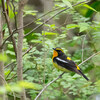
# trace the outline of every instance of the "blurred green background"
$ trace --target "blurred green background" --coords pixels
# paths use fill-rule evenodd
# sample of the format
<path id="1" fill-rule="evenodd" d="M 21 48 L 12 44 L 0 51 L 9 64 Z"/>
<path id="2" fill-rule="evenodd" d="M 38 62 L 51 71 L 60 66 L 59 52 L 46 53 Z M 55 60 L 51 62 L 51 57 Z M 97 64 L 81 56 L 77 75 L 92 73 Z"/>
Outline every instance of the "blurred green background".
<path id="1" fill-rule="evenodd" d="M 51 81 L 60 75 L 62 72 L 54 68 L 52 62 L 52 55 L 53 51 L 52 48 L 57 47 L 61 47 L 64 51 L 67 56 L 68 56 L 78 64 L 79 64 L 86 59 L 92 55 L 100 50 L 100 0 L 91 0 L 87 4 L 83 3 L 73 7 L 71 6 L 73 5 L 83 1 L 84 0 L 29 0 L 24 9 L 24 16 L 23 14 L 24 21 L 24 25 L 25 25 L 33 21 L 34 22 L 30 25 L 24 28 L 24 34 L 26 34 L 39 25 L 40 25 L 51 17 L 58 12 L 66 8 L 66 6 L 70 8 L 71 9 L 66 10 L 58 15 L 57 15 L 52 19 L 50 21 L 31 33 L 31 34 L 25 37 L 23 43 L 23 53 L 32 45 L 32 49 L 23 57 L 23 76 L 25 81 L 26 79 L 29 83 L 33 83 L 37 84 L 40 89 L 35 89 L 35 87 L 30 87 L 25 85 L 26 91 L 27 96 L 28 100 L 34 100 L 35 98 L 43 87 Z M 100 93 L 99 95 L 100 89 L 100 54 L 98 54 L 80 66 L 80 67 L 85 75 L 91 80 L 88 82 L 82 77 L 77 74 L 71 72 L 69 73 L 65 73 L 62 78 L 51 84 L 42 94 L 39 99 L 40 100 L 100 100 Z M 4 48 L 4 55 L 0 55 L 0 61 L 3 61 L 5 66 L 14 61 L 15 63 L 5 68 L 5 78 L 8 84 L 13 84 L 12 88 L 16 87 L 17 76 L 16 75 L 16 59 L 11 40 L 8 40 Z M 10 1 L 9 8 L 9 14 L 13 28 L 14 30 L 15 26 L 14 21 L 15 16 L 14 18 L 12 3 Z M 4 40 L 8 37 L 8 29 L 6 24 L 7 23 L 3 24 L 3 30 L 5 31 Z M 13 100 L 13 94 L 10 92 L 7 93 L 9 100 Z M 14 4 L 16 7 L 16 14 L 17 16 L 18 1 L 19 0 L 14 0 Z M 18 87 L 13 91 L 17 92 L 20 92 L 19 83 L 17 85 Z M 17 34 L 14 34 L 15 39 L 17 44 Z M 17 99 L 19 100 L 19 96 L 16 92 Z M 46 16 L 41 16 L 44 15 Z M 21 83 L 24 84 L 26 83 Z"/>

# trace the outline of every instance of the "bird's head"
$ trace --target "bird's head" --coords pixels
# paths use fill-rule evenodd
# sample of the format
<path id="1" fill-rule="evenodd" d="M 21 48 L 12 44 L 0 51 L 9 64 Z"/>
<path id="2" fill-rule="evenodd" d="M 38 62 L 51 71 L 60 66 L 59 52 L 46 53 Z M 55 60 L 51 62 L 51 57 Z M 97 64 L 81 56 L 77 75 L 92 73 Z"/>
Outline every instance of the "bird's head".
<path id="1" fill-rule="evenodd" d="M 59 56 L 63 54 L 65 52 L 59 47 L 53 48 L 54 51 L 53 52 L 53 57 Z"/>

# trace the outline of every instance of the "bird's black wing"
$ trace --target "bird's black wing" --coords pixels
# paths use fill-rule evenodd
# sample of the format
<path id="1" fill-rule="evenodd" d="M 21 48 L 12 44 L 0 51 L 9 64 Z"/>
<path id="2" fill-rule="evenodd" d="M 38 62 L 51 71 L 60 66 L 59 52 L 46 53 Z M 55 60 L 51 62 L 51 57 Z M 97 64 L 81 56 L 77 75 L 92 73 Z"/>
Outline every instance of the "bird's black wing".
<path id="1" fill-rule="evenodd" d="M 62 67 L 68 69 L 68 70 L 76 72 L 77 67 L 76 67 L 75 63 L 71 60 L 69 60 L 68 61 L 67 56 L 63 55 L 63 56 L 56 57 L 52 60 Z"/>

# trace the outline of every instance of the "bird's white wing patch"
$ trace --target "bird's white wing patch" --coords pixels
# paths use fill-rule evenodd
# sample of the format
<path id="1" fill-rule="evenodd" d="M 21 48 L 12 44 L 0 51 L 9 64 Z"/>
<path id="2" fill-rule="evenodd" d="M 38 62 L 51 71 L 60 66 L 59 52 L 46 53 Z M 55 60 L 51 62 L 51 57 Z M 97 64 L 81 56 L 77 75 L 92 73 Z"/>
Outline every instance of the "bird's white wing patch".
<path id="1" fill-rule="evenodd" d="M 64 63 L 68 63 L 68 62 L 57 57 L 56 59 L 59 61 L 60 61 Z"/>

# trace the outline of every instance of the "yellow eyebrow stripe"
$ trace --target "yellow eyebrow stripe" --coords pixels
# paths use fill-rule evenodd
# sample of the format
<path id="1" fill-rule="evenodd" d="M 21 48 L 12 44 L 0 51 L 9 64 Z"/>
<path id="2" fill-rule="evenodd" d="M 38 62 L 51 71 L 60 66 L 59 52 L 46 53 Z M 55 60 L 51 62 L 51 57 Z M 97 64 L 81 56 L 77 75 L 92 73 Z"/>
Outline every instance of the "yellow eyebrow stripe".
<path id="1" fill-rule="evenodd" d="M 69 57 L 66 58 L 69 60 L 71 60 L 71 58 Z"/>
<path id="2" fill-rule="evenodd" d="M 79 66 L 76 65 L 78 71 L 79 70 L 80 70 Z"/>
<path id="3" fill-rule="evenodd" d="M 64 52 L 62 49 L 58 48 L 56 48 L 56 50 L 60 50 L 60 51 Z"/>

